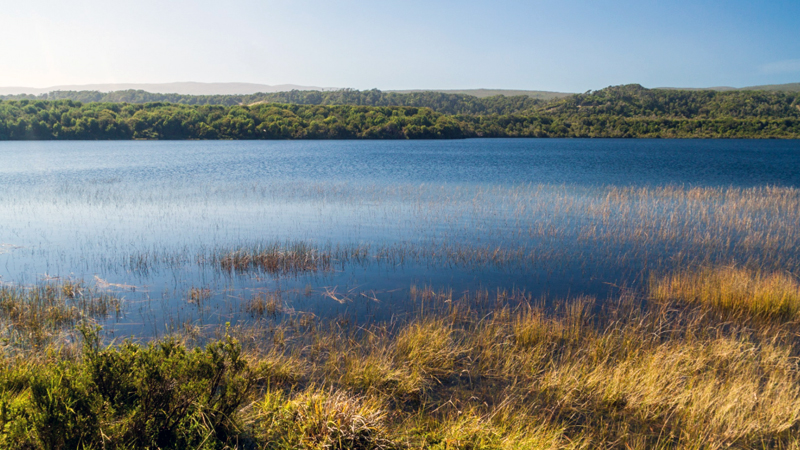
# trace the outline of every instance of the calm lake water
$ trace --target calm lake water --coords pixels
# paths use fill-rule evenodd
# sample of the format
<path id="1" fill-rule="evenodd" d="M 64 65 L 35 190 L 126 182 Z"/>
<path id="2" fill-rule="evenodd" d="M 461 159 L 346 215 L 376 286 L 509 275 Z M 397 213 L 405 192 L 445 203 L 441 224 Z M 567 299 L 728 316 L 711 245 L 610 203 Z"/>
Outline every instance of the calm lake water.
<path id="1" fill-rule="evenodd" d="M 157 335 L 185 325 L 212 326 L 220 323 L 262 320 L 247 307 L 252 298 L 268 293 L 281 300 L 284 315 L 311 313 L 321 316 L 343 316 L 359 321 L 382 320 L 420 306 L 408 299 L 412 286 L 461 293 L 517 289 L 543 299 L 586 294 L 607 298 L 623 288 L 640 289 L 652 272 L 687 263 L 741 263 L 794 270 L 797 263 L 798 192 L 800 185 L 800 142 L 737 140 L 595 140 L 501 139 L 450 141 L 145 142 L 0 142 L 0 283 L 25 287 L 55 279 L 85 280 L 86 284 L 125 297 L 121 314 L 99 320 L 109 332 L 120 335 Z M 331 263 L 312 270 L 273 272 L 263 270 L 229 271 L 220 263 L 227 254 L 269 248 L 288 253 L 300 247 L 331 256 Z"/>

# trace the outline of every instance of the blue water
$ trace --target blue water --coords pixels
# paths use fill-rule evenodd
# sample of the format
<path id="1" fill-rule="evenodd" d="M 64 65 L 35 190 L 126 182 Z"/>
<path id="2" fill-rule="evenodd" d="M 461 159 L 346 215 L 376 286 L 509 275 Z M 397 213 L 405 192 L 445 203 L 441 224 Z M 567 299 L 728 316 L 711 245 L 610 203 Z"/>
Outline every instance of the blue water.
<path id="1" fill-rule="evenodd" d="M 704 186 L 756 186 L 765 185 L 800 186 L 799 142 L 783 140 L 733 140 L 509 139 L 470 139 L 451 141 L 309 141 L 254 142 L 250 141 L 112 142 L 5 142 L 0 145 L 0 184 L 24 184 L 62 180 L 121 179 L 141 182 L 170 180 L 177 183 L 206 182 L 225 183 L 269 180 L 386 183 L 446 183 L 469 184 L 557 183 L 588 185 L 653 185 L 680 184 Z"/>
<path id="2" fill-rule="evenodd" d="M 81 279 L 125 297 L 127 304 L 121 316 L 102 319 L 103 325 L 122 334 L 153 334 L 177 323 L 209 324 L 252 319 L 243 310 L 244 301 L 261 291 L 280 291 L 289 312 L 381 318 L 404 311 L 410 285 L 452 289 L 457 294 L 478 289 L 521 288 L 535 296 L 566 296 L 584 293 L 604 297 L 618 294 L 620 286 L 637 287 L 649 269 L 699 249 L 689 241 L 709 230 L 730 234 L 731 246 L 700 249 L 721 261 L 743 257 L 730 252 L 773 253 L 725 221 L 711 222 L 692 211 L 696 203 L 681 203 L 668 194 L 659 194 L 637 214 L 615 206 L 603 213 L 603 200 L 613 188 L 744 189 L 773 186 L 791 191 L 800 186 L 800 141 L 722 140 L 473 139 L 456 141 L 8 142 L 0 143 L 0 283 L 27 286 L 49 279 Z M 332 271 L 283 275 L 225 272 L 216 265 L 199 263 L 211 256 L 242 247 L 302 241 L 316 247 L 367 246 L 372 252 L 367 261 L 341 263 Z M 793 208 L 760 210 L 752 205 L 738 213 L 769 232 L 790 235 L 776 254 L 789 261 L 797 255 L 792 232 L 779 226 L 795 219 Z M 521 252 L 498 264 L 476 254 L 485 249 Z M 373 252 L 391 247 L 403 248 L 407 256 L 401 261 L 375 258 Z M 212 293 L 201 306 L 187 301 L 187 291 L 203 287 Z M 657 228 L 676 230 L 673 237 L 653 237 Z M 658 224 L 677 213 L 682 216 L 675 226 Z M 615 231 L 615 238 L 594 236 L 597 231 Z M 711 209 L 726 210 L 725 204 L 713 203 Z"/>

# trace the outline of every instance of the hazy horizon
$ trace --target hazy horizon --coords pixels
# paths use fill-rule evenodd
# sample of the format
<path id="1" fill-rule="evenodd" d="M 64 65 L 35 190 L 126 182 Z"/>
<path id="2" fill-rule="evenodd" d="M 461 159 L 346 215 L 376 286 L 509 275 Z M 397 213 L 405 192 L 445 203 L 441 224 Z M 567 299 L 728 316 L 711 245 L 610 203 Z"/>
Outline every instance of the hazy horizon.
<path id="1" fill-rule="evenodd" d="M 59 91 L 91 91 L 108 92 L 134 90 L 141 90 L 152 93 L 161 94 L 202 95 L 246 95 L 260 93 L 284 92 L 294 90 L 309 90 L 332 91 L 350 88 L 344 87 L 303 86 L 294 84 L 268 85 L 255 83 L 227 82 L 218 83 L 210 82 L 172 82 L 168 83 L 127 83 L 105 84 L 65 85 L 43 87 L 17 86 L 0 86 L 0 95 L 39 95 Z M 578 92 L 561 92 L 532 89 L 496 89 L 483 87 L 481 88 L 447 89 L 428 88 L 395 90 L 387 89 L 379 89 L 383 91 L 403 93 L 427 91 L 449 93 L 467 93 L 481 97 L 501 94 L 508 95 L 523 95 L 527 93 L 560 96 L 575 94 Z M 650 89 L 727 90 L 747 89 L 760 86 L 725 86 L 693 87 L 659 86 L 655 87 L 643 86 Z M 787 83 L 793 85 L 799 85 L 800 83 Z"/>
<path id="2" fill-rule="evenodd" d="M 165 3 L 152 0 L 126 4 L 84 0 L 67 3 L 48 0 L 12 3 L 4 8 L 4 25 L 0 31 L 0 53 L 3 57 L 0 86 L 43 87 L 86 84 L 192 82 L 236 82 L 272 85 L 328 86 L 389 90 L 430 89 L 496 89 L 583 92 L 611 85 L 637 83 L 647 86 L 699 87 L 780 84 L 800 81 L 800 40 L 796 39 L 796 19 L 800 14 L 800 3 L 788 1 L 759 2 L 679 1 L 666 4 L 628 1 L 539 1 L 521 5 L 511 1 L 422 2 L 306 1 L 290 2 L 244 0 L 221 3 L 177 1 Z"/>

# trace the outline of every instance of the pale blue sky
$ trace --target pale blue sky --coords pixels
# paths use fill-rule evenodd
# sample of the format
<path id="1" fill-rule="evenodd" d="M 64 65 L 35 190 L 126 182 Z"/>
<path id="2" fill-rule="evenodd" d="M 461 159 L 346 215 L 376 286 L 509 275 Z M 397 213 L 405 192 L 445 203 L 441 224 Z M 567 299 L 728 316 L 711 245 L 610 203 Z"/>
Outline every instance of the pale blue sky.
<path id="1" fill-rule="evenodd" d="M 635 81 L 649 87 L 668 86 L 685 87 L 732 86 L 800 82 L 800 1 L 595 1 L 389 1 L 186 1 L 0 0 L 0 86 L 46 87 L 50 85 L 127 82 L 148 83 L 182 81 L 264 83 L 388 89 L 427 88 L 484 88 L 535 89 L 576 92 Z"/>

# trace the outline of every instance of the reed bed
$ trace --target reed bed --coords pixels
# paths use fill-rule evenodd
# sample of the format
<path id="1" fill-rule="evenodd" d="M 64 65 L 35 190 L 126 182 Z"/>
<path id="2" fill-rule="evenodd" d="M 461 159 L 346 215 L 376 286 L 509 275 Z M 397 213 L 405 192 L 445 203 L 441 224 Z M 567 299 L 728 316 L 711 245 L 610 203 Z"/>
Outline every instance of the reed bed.
<path id="1" fill-rule="evenodd" d="M 681 267 L 736 265 L 756 269 L 800 273 L 800 258 L 795 250 L 800 247 L 800 190 L 793 188 L 770 187 L 750 188 L 709 188 L 672 186 L 632 188 L 614 187 L 582 188 L 566 186 L 530 185 L 482 188 L 423 186 L 388 187 L 341 185 L 297 185 L 297 196 L 287 191 L 288 187 L 267 186 L 245 191 L 246 196 L 268 199 L 278 210 L 291 200 L 303 199 L 315 210 L 316 218 L 308 222 L 311 228 L 329 222 L 343 229 L 365 226 L 377 228 L 393 238 L 352 244 L 337 236 L 314 241 L 269 239 L 242 245 L 226 244 L 213 248 L 213 243 L 185 246 L 174 252 L 162 247 L 146 251 L 122 252 L 119 262 L 107 262 L 143 276 L 162 269 L 174 270 L 196 263 L 197 270 L 213 269 L 225 272 L 265 272 L 278 275 L 329 272 L 346 264 L 419 264 L 445 268 L 519 267 L 525 270 L 570 266 L 601 267 L 610 270 L 626 270 L 633 274 L 656 269 L 671 270 Z M 256 216 L 266 225 L 274 221 L 269 217 Z"/>
<path id="2" fill-rule="evenodd" d="M 202 270 L 208 262 L 226 257 L 209 248 L 229 248 L 226 265 L 232 269 L 261 264 L 256 256 L 278 242 L 285 248 L 286 236 L 309 235 L 346 246 L 347 240 L 329 231 L 371 227 L 397 238 L 412 253 L 433 247 L 476 264 L 485 264 L 492 251 L 499 250 L 507 261 L 532 260 L 547 263 L 585 257 L 599 264 L 647 266 L 673 264 L 673 268 L 684 264 L 737 264 L 774 270 L 782 269 L 797 272 L 800 262 L 793 249 L 800 247 L 800 190 L 786 187 L 584 187 L 531 184 L 485 187 L 421 185 L 360 185 L 344 183 L 272 183 L 214 186 L 193 186 L 189 190 L 167 185 L 141 193 L 123 183 L 67 184 L 63 194 L 54 195 L 52 185 L 38 193 L 12 193 L 0 207 L 4 217 L 30 217 L 30 222 L 50 224 L 53 217 L 64 217 L 66 222 L 83 223 L 94 220 L 99 210 L 105 216 L 122 217 L 126 223 L 139 224 L 152 235 L 174 236 L 176 229 L 191 230 L 191 235 L 209 235 L 210 230 L 234 228 L 241 222 L 261 225 L 240 239 L 223 235 L 219 241 L 191 241 L 181 234 L 178 244 L 146 240 L 131 251 L 124 232 L 107 236 L 108 242 L 97 243 L 89 235 L 75 241 L 76 249 L 104 248 L 98 256 L 78 250 L 75 261 L 64 261 L 65 266 L 76 266 L 95 259 L 108 270 L 121 267 L 139 274 L 149 274 L 151 270 L 170 269 L 197 262 Z M 284 264 L 277 255 L 265 255 L 264 268 L 298 270 L 324 263 L 301 253 L 286 255 Z M 287 225 L 285 216 L 277 212 L 297 208 L 308 217 L 297 230 Z M 13 227 L 20 235 L 50 233 L 44 226 L 27 231 Z M 367 244 L 377 254 L 385 243 L 373 241 Z M 279 237 L 259 243 L 256 237 L 267 233 Z M 16 249 L 12 254 L 24 254 L 27 249 Z M 321 250 L 324 245 L 306 243 Z M 237 244 L 242 239 L 254 244 Z"/>
<path id="3" fill-rule="evenodd" d="M 258 293 L 246 302 L 244 309 L 250 315 L 255 318 L 261 318 L 265 316 L 271 317 L 275 317 L 286 309 L 278 293 Z"/>
<path id="4" fill-rule="evenodd" d="M 217 254 L 211 260 L 216 260 L 222 269 L 229 272 L 246 272 L 252 270 L 276 275 L 297 274 L 309 272 L 329 271 L 333 269 L 335 263 L 343 264 L 348 261 L 364 259 L 366 252 L 366 247 L 328 247 L 320 249 L 301 241 L 283 244 L 275 242 L 269 244 Z"/>

